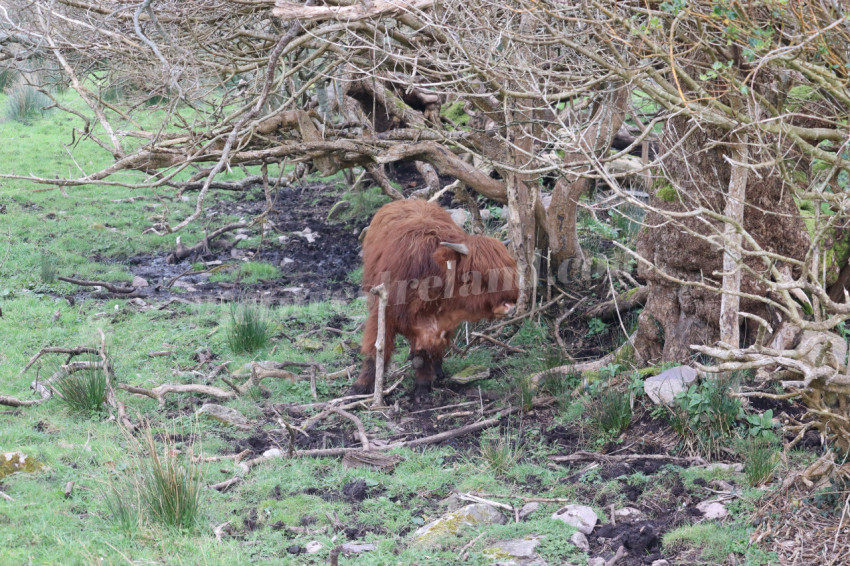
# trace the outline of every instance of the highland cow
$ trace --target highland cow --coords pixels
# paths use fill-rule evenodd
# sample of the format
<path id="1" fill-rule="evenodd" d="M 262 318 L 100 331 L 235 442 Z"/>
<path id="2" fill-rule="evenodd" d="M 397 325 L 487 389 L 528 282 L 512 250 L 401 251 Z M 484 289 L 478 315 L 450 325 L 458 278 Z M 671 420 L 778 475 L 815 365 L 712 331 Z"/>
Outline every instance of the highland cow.
<path id="1" fill-rule="evenodd" d="M 384 283 L 388 293 L 384 358 L 387 366 L 393 350 L 395 336 L 400 333 L 409 341 L 415 372 L 415 397 L 420 400 L 429 392 L 435 375 L 442 376 L 442 358 L 452 339 L 454 330 L 462 322 L 503 317 L 512 311 L 518 296 L 515 262 L 502 242 L 490 237 L 469 235 L 456 225 L 449 214 L 438 205 L 421 200 L 401 200 L 384 205 L 374 216 L 363 242 L 363 289 L 368 293 L 370 289 Z M 376 341 L 378 328 L 378 301 L 370 295 L 368 319 L 364 331 L 361 351 L 365 358 L 363 368 L 352 388 L 353 393 L 367 393 L 373 391 L 375 376 Z"/>

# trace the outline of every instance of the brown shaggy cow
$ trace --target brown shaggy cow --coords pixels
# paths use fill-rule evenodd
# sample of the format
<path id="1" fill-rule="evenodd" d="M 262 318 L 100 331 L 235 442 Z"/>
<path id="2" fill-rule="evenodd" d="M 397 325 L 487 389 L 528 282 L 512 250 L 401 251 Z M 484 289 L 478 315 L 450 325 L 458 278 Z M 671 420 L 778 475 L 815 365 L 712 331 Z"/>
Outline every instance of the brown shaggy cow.
<path id="1" fill-rule="evenodd" d="M 416 376 L 415 395 L 417 400 L 429 392 L 435 374 L 442 375 L 442 358 L 453 337 L 453 332 L 461 322 L 502 317 L 512 311 L 518 296 L 515 261 L 501 242 L 493 238 L 467 234 L 454 223 L 449 213 L 436 204 L 417 199 L 396 201 L 383 206 L 374 216 L 363 242 L 364 273 L 363 288 L 367 293 L 372 287 L 384 283 L 389 295 L 386 316 L 385 362 L 389 361 L 397 333 L 409 340 Z M 364 333 L 361 350 L 365 358 L 363 369 L 352 388 L 353 393 L 368 393 L 374 388 L 378 306 L 378 301 L 370 295 L 369 314 Z"/>

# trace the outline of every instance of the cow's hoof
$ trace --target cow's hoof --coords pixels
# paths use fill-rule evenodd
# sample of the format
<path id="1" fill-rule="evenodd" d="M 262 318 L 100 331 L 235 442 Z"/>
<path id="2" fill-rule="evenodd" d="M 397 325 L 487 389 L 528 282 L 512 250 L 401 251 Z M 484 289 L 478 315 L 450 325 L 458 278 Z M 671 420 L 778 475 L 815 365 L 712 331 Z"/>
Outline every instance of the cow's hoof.
<path id="1" fill-rule="evenodd" d="M 372 384 L 366 385 L 355 382 L 351 387 L 349 391 L 349 395 L 363 395 L 372 393 L 374 389 L 374 385 Z"/>

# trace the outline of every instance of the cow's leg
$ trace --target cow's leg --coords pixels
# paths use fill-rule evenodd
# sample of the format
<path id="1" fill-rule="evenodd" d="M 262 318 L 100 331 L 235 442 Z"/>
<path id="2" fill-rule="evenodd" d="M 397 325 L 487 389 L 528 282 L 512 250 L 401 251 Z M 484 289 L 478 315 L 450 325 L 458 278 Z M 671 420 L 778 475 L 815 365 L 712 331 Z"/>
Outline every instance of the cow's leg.
<path id="1" fill-rule="evenodd" d="M 413 366 L 415 370 L 415 377 L 414 400 L 418 403 L 427 399 L 432 387 L 432 383 L 434 379 L 434 359 L 431 353 L 425 350 L 418 350 L 413 357 Z"/>
<path id="2" fill-rule="evenodd" d="M 374 355 L 373 356 L 365 358 L 361 372 L 352 386 L 349 393 L 357 395 L 370 393 L 373 391 L 375 378 L 376 362 Z"/>

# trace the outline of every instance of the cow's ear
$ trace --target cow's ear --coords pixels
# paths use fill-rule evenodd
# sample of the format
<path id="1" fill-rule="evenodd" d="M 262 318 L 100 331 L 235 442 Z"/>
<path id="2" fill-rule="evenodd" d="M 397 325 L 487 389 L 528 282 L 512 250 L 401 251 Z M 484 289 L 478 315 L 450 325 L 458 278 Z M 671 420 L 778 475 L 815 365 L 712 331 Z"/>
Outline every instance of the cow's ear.
<path id="1" fill-rule="evenodd" d="M 443 274 L 454 273 L 457 268 L 460 255 L 457 251 L 444 246 L 438 246 L 432 256 L 435 262 Z"/>

